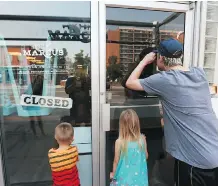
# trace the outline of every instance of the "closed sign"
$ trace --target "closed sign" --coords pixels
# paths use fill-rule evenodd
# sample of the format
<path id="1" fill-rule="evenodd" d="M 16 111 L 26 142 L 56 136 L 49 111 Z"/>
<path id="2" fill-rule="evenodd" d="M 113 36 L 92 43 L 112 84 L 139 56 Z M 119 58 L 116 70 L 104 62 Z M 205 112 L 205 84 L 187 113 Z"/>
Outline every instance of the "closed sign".
<path id="1" fill-rule="evenodd" d="M 20 104 L 24 106 L 35 106 L 44 107 L 59 108 L 68 109 L 72 108 L 72 99 L 68 98 L 57 97 L 45 96 L 41 96 L 29 95 L 23 94 L 21 97 Z"/>

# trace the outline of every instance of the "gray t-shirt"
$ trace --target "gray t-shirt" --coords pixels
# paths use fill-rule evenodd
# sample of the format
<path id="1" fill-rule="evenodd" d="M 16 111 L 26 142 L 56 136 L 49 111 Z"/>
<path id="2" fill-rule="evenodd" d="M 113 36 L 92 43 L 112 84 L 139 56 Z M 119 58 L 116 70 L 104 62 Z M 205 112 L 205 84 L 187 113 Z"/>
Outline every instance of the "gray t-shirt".
<path id="1" fill-rule="evenodd" d="M 152 94 L 158 95 L 161 101 L 163 109 L 164 129 L 166 144 L 166 151 L 177 159 L 195 167 L 206 169 L 210 169 L 218 167 L 218 120 L 212 108 L 211 98 L 208 83 L 204 71 L 199 68 L 190 68 L 190 71 L 173 70 L 161 72 L 144 79 L 141 79 L 140 82 L 146 92 Z"/>

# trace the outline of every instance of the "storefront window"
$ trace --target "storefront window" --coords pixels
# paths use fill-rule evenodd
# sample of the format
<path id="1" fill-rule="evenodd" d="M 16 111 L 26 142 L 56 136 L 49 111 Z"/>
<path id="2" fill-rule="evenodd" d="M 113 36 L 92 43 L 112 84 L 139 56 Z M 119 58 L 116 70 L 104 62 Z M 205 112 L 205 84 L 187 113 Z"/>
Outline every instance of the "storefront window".
<path id="1" fill-rule="evenodd" d="M 106 154 L 107 166 L 106 168 L 107 184 L 109 184 L 109 174 L 112 169 L 114 154 L 114 145 L 115 141 L 118 137 L 119 122 L 119 118 L 122 111 L 127 109 L 131 109 L 135 110 L 140 119 L 141 131 L 143 133 L 147 136 L 147 141 L 149 157 L 148 162 L 148 168 L 149 180 L 153 179 L 152 173 L 156 160 L 164 153 L 163 132 L 161 125 L 161 117 L 159 101 L 158 97 L 154 95 L 148 95 L 144 92 L 140 91 L 134 91 L 124 88 L 124 81 L 144 56 L 157 48 L 160 41 L 165 39 L 172 38 L 177 39 L 182 43 L 184 43 L 184 21 L 185 13 L 178 13 L 158 11 L 140 10 L 135 9 L 115 8 L 108 7 L 106 10 L 107 20 L 106 60 L 106 77 L 107 101 L 110 105 L 110 131 L 106 132 Z M 155 63 L 145 68 L 140 78 L 145 78 L 159 72 Z M 169 170 L 169 176 L 173 177 L 173 170 Z M 170 163 L 168 167 L 172 167 Z"/>
<path id="2" fill-rule="evenodd" d="M 7 15 L 4 20 L 0 21 L 1 27 L 0 31 L 1 35 L 0 62 L 0 78 L 1 96 L 3 115 L 3 124 L 1 129 L 4 133 L 3 144 L 5 148 L 4 155 L 4 163 L 9 185 L 44 185 L 49 186 L 52 182 L 51 171 L 48 160 L 48 151 L 52 148 L 56 148 L 57 144 L 54 138 L 54 128 L 61 122 L 69 122 L 74 128 L 74 138 L 73 145 L 77 146 L 79 153 L 79 159 L 78 166 L 81 185 L 92 186 L 92 164 L 91 133 L 91 56 L 90 49 L 91 36 L 90 27 L 90 2 L 81 2 L 79 11 L 74 8 L 78 7 L 78 2 L 75 2 L 77 6 L 70 6 L 75 15 L 71 17 L 43 17 L 30 19 L 34 17 L 22 16 L 22 17 L 29 20 L 7 20 Z"/>

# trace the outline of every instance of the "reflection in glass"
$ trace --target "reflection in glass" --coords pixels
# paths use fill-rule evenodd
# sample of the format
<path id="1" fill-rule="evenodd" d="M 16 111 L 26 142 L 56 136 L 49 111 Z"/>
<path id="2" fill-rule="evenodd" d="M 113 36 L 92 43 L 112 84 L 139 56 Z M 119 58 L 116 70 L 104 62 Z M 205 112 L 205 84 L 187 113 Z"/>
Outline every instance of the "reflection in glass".
<path id="1" fill-rule="evenodd" d="M 161 126 L 161 118 L 158 98 L 154 95 L 148 95 L 144 92 L 130 90 L 125 87 L 125 81 L 139 62 L 143 59 L 145 55 L 157 49 L 160 41 L 165 39 L 172 38 L 178 39 L 182 43 L 184 43 L 184 13 L 179 13 L 156 11 L 143 10 L 119 8 L 108 8 L 106 9 L 107 21 L 106 19 L 107 27 L 106 62 L 106 73 L 107 71 L 106 86 L 110 81 L 110 89 L 107 89 L 107 101 L 110 105 L 110 131 L 106 133 L 106 154 L 107 164 L 106 171 L 107 183 L 109 183 L 109 174 L 112 169 L 112 165 L 114 154 L 114 143 L 118 136 L 119 122 L 119 118 L 122 111 L 130 108 L 135 110 L 140 119 L 141 131 L 147 136 L 148 150 L 149 156 L 148 163 L 149 179 L 151 178 L 151 174 L 154 164 L 158 157 L 163 151 L 162 140 L 163 132 Z M 140 77 L 141 78 L 146 78 L 158 72 L 155 63 L 146 67 Z"/>
<path id="2" fill-rule="evenodd" d="M 90 35 L 90 2 L 85 2 L 89 6 L 81 6 L 80 11 L 73 11 L 78 13 L 74 23 L 73 19 L 56 22 L 55 19 L 50 22 L 42 21 L 15 21 L 1 20 L 1 33 L 4 38 L 1 38 L 0 59 L 0 78 L 1 96 L 4 119 L 4 123 L 2 131 L 5 131 L 4 145 L 6 150 L 5 155 L 5 167 L 8 174 L 8 185 L 22 185 L 26 184 L 47 186 L 52 185 L 52 180 L 50 167 L 48 163 L 48 150 L 57 145 L 54 139 L 54 128 L 61 122 L 67 122 L 73 125 L 75 133 L 73 144 L 78 148 L 80 161 L 78 166 L 80 177 L 81 185 L 92 186 L 92 166 L 91 133 L 91 97 L 89 93 L 91 90 L 91 80 Z M 73 103 L 71 109 L 65 109 L 60 106 L 60 99 L 67 98 L 72 99 Z M 36 101 L 35 96 L 52 98 L 47 106 L 43 106 L 43 99 Z M 27 103 L 32 102 L 30 106 L 21 104 L 20 99 L 25 95 L 29 96 Z M 84 17 L 82 12 L 86 12 Z M 70 90 L 68 86 L 71 86 Z"/>

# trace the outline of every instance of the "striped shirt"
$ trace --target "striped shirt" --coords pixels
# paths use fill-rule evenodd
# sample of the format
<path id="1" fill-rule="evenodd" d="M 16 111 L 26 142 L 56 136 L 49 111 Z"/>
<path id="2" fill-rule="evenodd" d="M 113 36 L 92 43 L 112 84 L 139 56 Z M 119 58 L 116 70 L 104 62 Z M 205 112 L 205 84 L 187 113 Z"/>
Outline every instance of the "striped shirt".
<path id="1" fill-rule="evenodd" d="M 53 186 L 79 186 L 80 184 L 79 176 L 78 171 L 76 164 L 76 163 L 79 159 L 78 158 L 78 151 L 76 146 L 70 146 L 68 149 L 64 150 L 62 150 L 50 149 L 48 155 L 52 173 L 53 182 Z"/>

